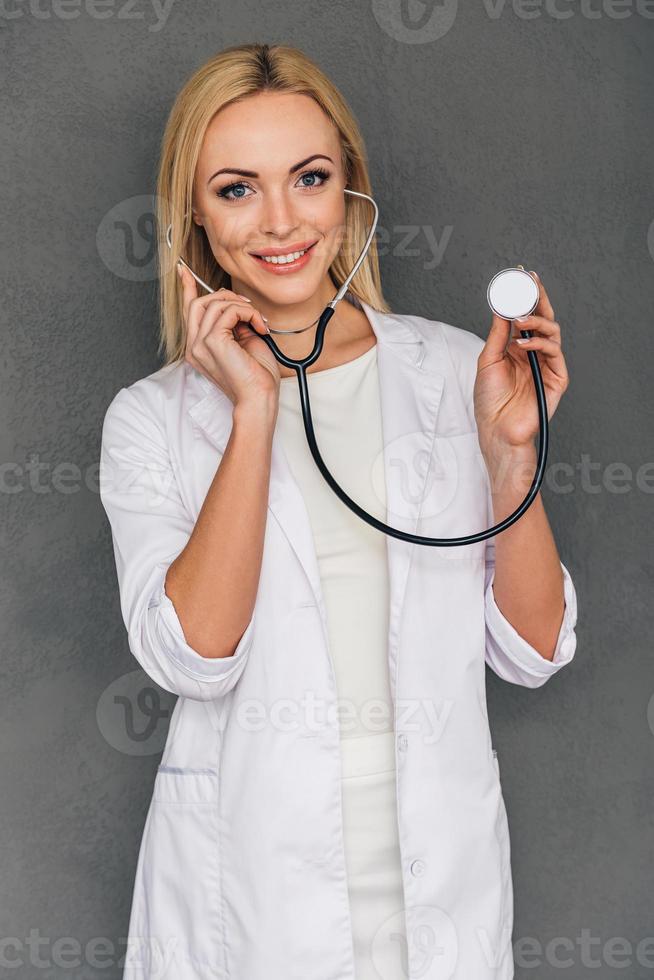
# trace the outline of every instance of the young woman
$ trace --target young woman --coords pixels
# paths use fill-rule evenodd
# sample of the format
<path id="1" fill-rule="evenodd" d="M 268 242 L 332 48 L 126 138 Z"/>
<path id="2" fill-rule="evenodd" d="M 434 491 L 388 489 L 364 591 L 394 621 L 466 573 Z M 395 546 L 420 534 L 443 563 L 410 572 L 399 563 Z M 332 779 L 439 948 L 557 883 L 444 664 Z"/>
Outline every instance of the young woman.
<path id="1" fill-rule="evenodd" d="M 132 905 L 124 978 L 267 980 L 508 980 L 513 974 L 511 943 L 513 904 L 508 826 L 486 709 L 485 663 L 508 682 L 536 688 L 570 661 L 575 651 L 576 596 L 569 573 L 560 561 L 540 495 L 519 522 L 492 539 L 464 547 L 418 547 L 384 535 L 359 519 L 333 494 L 315 466 L 304 437 L 295 373 L 280 366 L 261 337 L 270 329 L 283 352 L 297 359 L 312 350 L 318 317 L 345 279 L 362 247 L 371 216 L 369 202 L 344 193 L 345 188 L 371 193 L 364 148 L 354 117 L 336 88 L 304 54 L 289 47 L 248 44 L 220 52 L 188 81 L 174 104 L 164 138 L 158 185 L 162 237 L 170 224 L 171 250 L 161 247 L 162 368 L 120 390 L 107 409 L 102 437 L 101 494 L 112 529 L 121 602 L 131 650 L 150 678 L 178 696 L 144 829 Z M 516 508 L 532 479 L 538 423 L 527 349 L 539 351 L 550 417 L 569 383 L 559 327 L 541 282 L 539 307 L 526 323 L 534 338 L 521 345 L 517 325 L 494 317 L 485 343 L 469 331 L 421 315 L 392 313 L 382 296 L 377 258 L 373 249 L 327 326 L 323 354 L 308 371 L 314 426 L 325 462 L 354 499 L 389 524 L 429 536 L 458 536 L 489 527 Z M 214 290 L 202 291 L 178 255 Z"/>

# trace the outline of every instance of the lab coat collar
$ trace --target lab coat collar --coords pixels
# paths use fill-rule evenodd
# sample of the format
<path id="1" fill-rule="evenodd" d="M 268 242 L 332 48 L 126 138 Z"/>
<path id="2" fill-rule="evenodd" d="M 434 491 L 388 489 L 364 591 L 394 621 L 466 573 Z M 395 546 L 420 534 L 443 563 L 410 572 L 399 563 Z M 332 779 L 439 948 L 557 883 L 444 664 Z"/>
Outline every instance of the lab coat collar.
<path id="1" fill-rule="evenodd" d="M 377 339 L 377 361 L 379 381 L 387 507 L 386 524 L 415 533 L 425 490 L 428 468 L 423 462 L 430 459 L 438 414 L 445 380 L 443 342 L 435 335 L 436 343 L 427 344 L 409 316 L 379 312 L 363 301 L 357 301 L 367 316 Z M 289 541 L 304 569 L 324 618 L 325 612 L 318 563 L 308 513 L 299 487 L 293 476 L 277 430 L 272 440 L 269 508 Z M 190 383 L 200 390 L 201 397 L 188 408 L 189 415 L 217 450 L 224 452 L 232 428 L 232 403 L 222 390 L 186 363 Z M 411 559 L 416 546 L 387 535 L 386 540 L 391 593 L 390 641 L 394 640 L 399 630 L 399 615 Z"/>

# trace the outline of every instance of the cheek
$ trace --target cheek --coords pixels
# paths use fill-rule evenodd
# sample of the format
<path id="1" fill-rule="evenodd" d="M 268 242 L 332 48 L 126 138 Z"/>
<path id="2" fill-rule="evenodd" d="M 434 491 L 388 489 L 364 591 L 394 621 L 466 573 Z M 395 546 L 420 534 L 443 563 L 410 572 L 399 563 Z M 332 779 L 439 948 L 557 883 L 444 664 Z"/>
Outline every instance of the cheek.
<path id="1" fill-rule="evenodd" d="M 308 227 L 312 227 L 326 238 L 334 239 L 344 229 L 346 213 L 345 208 L 345 193 L 336 186 L 319 192 L 313 195 L 309 194 L 298 205 L 298 219 Z"/>
<path id="2" fill-rule="evenodd" d="M 346 219 L 346 213 L 342 202 L 339 196 L 337 206 L 332 201 L 331 206 L 325 206 L 324 223 L 325 235 L 331 240 L 340 243 L 345 233 L 346 227 L 345 223 Z"/>
<path id="3" fill-rule="evenodd" d="M 205 211 L 205 230 L 212 252 L 217 259 L 232 258 L 235 262 L 246 245 L 248 232 L 245 221 L 237 216 L 226 218 L 222 215 L 217 216 Z"/>
<path id="4" fill-rule="evenodd" d="M 345 214 L 344 209 L 332 200 L 314 208 L 309 225 L 321 237 L 321 241 L 316 247 L 327 262 L 332 262 L 345 240 L 346 235 Z"/>

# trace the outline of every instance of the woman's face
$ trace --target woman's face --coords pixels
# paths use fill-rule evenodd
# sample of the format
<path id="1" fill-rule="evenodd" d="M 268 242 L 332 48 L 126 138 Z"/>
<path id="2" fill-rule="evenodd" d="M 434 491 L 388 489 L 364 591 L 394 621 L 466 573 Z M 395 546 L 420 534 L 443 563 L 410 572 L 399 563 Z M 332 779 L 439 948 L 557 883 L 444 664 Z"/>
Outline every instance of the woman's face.
<path id="1" fill-rule="evenodd" d="M 216 261 L 231 277 L 233 289 L 273 307 L 304 303 L 317 295 L 331 300 L 334 289 L 327 272 L 338 252 L 345 232 L 345 201 L 339 132 L 311 97 L 297 94 L 262 92 L 224 108 L 213 119 L 205 135 L 195 173 L 193 207 L 193 219 L 204 228 Z"/>

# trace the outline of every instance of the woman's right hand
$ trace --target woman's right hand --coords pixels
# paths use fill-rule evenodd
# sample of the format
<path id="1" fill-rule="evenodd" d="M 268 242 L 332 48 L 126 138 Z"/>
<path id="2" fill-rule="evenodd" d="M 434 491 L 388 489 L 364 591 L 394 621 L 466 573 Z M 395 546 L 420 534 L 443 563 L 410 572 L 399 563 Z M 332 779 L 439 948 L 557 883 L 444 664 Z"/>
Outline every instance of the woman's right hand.
<path id="1" fill-rule="evenodd" d="M 254 308 L 249 300 L 230 290 L 222 288 L 213 293 L 199 296 L 196 281 L 185 267 L 178 263 L 177 268 L 183 291 L 183 310 L 186 327 L 186 343 L 185 360 L 217 385 L 235 405 L 271 397 L 278 398 L 280 376 L 275 356 L 257 334 L 267 335 L 268 330 L 260 312 Z M 250 322 L 257 332 L 253 333 L 246 325 Z"/>

